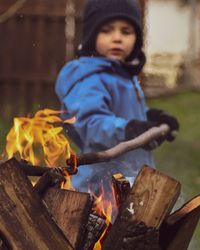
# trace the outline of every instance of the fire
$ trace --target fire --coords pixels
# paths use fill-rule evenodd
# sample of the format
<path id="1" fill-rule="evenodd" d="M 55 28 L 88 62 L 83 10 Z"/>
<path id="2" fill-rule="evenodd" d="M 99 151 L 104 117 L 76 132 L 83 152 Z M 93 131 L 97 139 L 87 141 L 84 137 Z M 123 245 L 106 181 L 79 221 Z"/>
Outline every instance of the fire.
<path id="1" fill-rule="evenodd" d="M 62 112 L 49 109 L 39 110 L 33 117 L 18 117 L 14 118 L 14 123 L 6 138 L 6 157 L 9 159 L 13 157 L 23 159 L 33 165 L 45 165 L 48 167 L 59 167 L 66 166 L 66 160 L 74 153 L 70 147 L 69 141 L 63 132 L 63 123 L 69 123 L 71 124 L 75 122 L 75 118 L 63 121 L 59 116 Z M 99 215 L 106 219 L 106 223 L 107 227 L 103 233 L 99 241 L 95 245 L 94 250 L 102 250 L 101 243 L 107 230 L 111 223 L 113 217 L 116 213 L 116 206 L 113 188 L 112 190 L 111 199 L 107 200 L 103 188 L 102 188 L 100 196 L 96 196 L 95 199 L 94 209 Z M 64 174 L 67 181 L 62 184 L 62 188 L 67 189 L 74 190 L 71 184 L 70 177 L 66 171 Z M 88 191 L 95 196 L 91 190 Z"/>
<path id="2" fill-rule="evenodd" d="M 101 193 L 99 196 L 92 195 L 95 197 L 95 201 L 94 205 L 95 210 L 101 217 L 105 218 L 106 225 L 106 229 L 105 229 L 97 243 L 95 245 L 93 249 L 94 250 L 100 250 L 102 249 L 102 245 L 101 243 L 104 238 L 105 234 L 106 234 L 107 230 L 111 224 L 114 216 L 115 218 L 117 213 L 117 209 L 116 202 L 114 196 L 114 191 L 112 187 L 112 192 L 110 195 L 110 199 L 106 198 L 106 195 L 102 186 Z M 91 193 L 92 193 L 92 191 L 88 191 Z"/>
<path id="3" fill-rule="evenodd" d="M 49 109 L 45 109 L 37 112 L 34 117 L 18 117 L 14 118 L 14 124 L 7 136 L 6 151 L 8 159 L 14 156 L 17 158 L 19 157 L 29 162 L 34 165 L 42 165 L 44 164 L 49 167 L 58 166 L 64 166 L 66 159 L 70 157 L 71 151 L 68 139 L 63 134 L 63 128 L 61 125 L 63 122 L 58 115 L 62 113 L 61 111 L 57 111 Z M 75 118 L 67 120 L 64 123 L 71 123 L 75 122 Z"/>

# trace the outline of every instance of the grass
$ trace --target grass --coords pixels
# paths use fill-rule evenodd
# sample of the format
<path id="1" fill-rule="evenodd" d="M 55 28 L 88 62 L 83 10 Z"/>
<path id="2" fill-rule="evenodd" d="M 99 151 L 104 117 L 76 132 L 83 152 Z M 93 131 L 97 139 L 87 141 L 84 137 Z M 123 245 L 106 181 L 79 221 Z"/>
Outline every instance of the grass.
<path id="1" fill-rule="evenodd" d="M 159 108 L 166 110 L 176 116 L 180 122 L 180 130 L 176 140 L 172 143 L 166 142 L 154 152 L 157 168 L 169 175 L 180 181 L 182 185 L 182 195 L 185 202 L 200 193 L 200 122 L 200 92 L 185 92 L 168 97 L 148 100 L 148 106 Z M 11 122 L 0 120 L 0 134 L 1 138 L 0 143 L 0 152 L 2 152 L 5 144 L 5 138 L 11 126 Z M 189 249 L 191 250 L 195 250 L 199 249 L 200 241 L 200 224 L 196 230 Z"/>
<path id="2" fill-rule="evenodd" d="M 160 108 L 166 110 L 176 116 L 180 122 L 180 130 L 175 141 L 171 143 L 166 142 L 159 148 L 155 151 L 155 157 L 157 168 L 163 172 L 171 176 L 180 181 L 182 187 L 182 191 L 181 198 L 179 201 L 179 205 L 184 202 L 199 194 L 200 194 L 200 126 L 200 100 L 200 93 L 190 92 L 185 92 L 170 97 L 154 99 L 155 100 L 149 100 L 148 103 L 150 107 L 155 107 Z M 200 236 L 200 225 L 198 225 L 189 248 L 191 250 L 195 250 L 199 249 L 200 241 L 199 234 Z"/>

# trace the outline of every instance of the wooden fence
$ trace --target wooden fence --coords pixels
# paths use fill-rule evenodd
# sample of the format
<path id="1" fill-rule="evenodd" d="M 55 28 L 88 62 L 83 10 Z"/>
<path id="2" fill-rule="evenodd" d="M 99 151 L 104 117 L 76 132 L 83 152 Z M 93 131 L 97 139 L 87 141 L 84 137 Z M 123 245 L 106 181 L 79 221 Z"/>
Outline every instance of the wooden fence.
<path id="1" fill-rule="evenodd" d="M 5 22 L 0 24 L 0 103 L 1 117 L 11 119 L 17 115 L 26 115 L 30 113 L 34 110 L 38 110 L 42 108 L 48 108 L 59 109 L 60 106 L 54 90 L 55 80 L 58 72 L 66 60 L 65 18 L 66 0 L 28 0 L 17 13 Z M 0 0 L 0 13 L 4 13 L 15 1 L 13 0 Z"/>
<path id="2" fill-rule="evenodd" d="M 54 90 L 55 82 L 58 72 L 65 62 L 73 57 L 74 53 L 74 48 L 76 48 L 80 40 L 81 34 L 81 24 L 80 19 L 85 1 L 81 0 L 26 0 L 25 4 L 10 18 L 6 21 L 0 24 L 0 106 L 1 118 L 11 119 L 15 116 L 31 114 L 34 111 L 44 108 L 60 109 L 60 105 Z M 0 15 L 8 10 L 17 0 L 0 0 Z M 70 31 L 66 29 L 66 21 L 70 19 L 70 13 L 74 13 L 71 20 L 74 21 L 75 29 L 74 38 L 72 39 L 71 34 L 67 35 Z M 139 0 L 144 10 L 144 5 L 147 0 Z M 66 20 L 66 13 L 69 14 Z"/>

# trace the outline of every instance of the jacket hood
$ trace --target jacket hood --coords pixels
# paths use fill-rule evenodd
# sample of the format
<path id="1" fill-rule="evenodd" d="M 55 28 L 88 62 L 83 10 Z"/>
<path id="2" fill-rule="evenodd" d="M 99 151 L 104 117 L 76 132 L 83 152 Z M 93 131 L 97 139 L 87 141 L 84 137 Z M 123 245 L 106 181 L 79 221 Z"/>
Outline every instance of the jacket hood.
<path id="1" fill-rule="evenodd" d="M 61 70 L 58 76 L 56 81 L 56 85 L 55 89 L 57 94 L 59 97 L 59 99 L 61 99 L 66 95 L 68 94 L 71 89 L 76 83 L 89 76 L 95 73 L 103 72 L 104 71 L 109 69 L 111 70 L 116 67 L 116 66 L 121 64 L 120 62 L 102 57 L 81 57 L 80 59 L 71 61 L 65 65 L 64 66 Z"/>

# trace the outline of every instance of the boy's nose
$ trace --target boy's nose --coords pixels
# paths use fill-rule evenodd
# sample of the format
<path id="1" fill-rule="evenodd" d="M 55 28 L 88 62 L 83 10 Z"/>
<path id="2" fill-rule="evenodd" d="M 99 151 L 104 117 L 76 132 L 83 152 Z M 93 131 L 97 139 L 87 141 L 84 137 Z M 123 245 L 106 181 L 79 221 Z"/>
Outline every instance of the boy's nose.
<path id="1" fill-rule="evenodd" d="M 114 32 L 113 33 L 112 38 L 114 42 L 121 42 L 122 38 L 122 36 L 121 32 L 117 31 L 116 31 Z"/>

